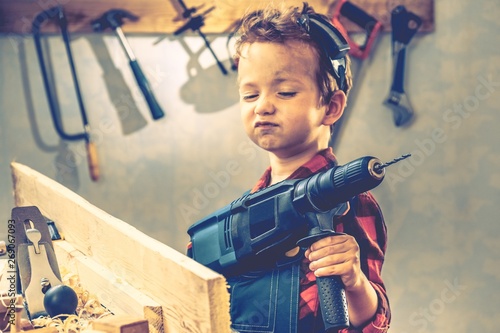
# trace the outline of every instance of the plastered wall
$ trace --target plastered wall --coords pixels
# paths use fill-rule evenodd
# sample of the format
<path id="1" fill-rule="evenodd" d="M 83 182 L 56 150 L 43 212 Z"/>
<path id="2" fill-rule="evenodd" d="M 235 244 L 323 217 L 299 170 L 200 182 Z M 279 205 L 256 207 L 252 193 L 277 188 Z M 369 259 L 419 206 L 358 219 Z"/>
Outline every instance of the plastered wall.
<path id="1" fill-rule="evenodd" d="M 386 161 L 409 151 L 411 158 L 389 169 L 384 183 L 373 191 L 383 210 L 389 230 L 389 245 L 383 273 L 393 308 L 392 333 L 437 332 L 444 333 L 496 332 L 499 324 L 500 230 L 498 219 L 500 215 L 500 138 L 498 134 L 500 91 L 500 56 L 498 52 L 499 6 L 495 0 L 467 1 L 436 1 L 435 33 L 415 36 L 407 55 L 406 89 L 416 114 L 415 121 L 407 128 L 394 126 L 391 111 L 381 104 L 388 94 L 392 77 L 391 40 L 387 33 L 381 36 L 371 57 L 363 63 L 364 75 L 358 78 L 356 100 L 349 103 L 350 116 L 336 153 L 342 163 L 364 155 L 374 155 Z M 0 36 L 0 210 L 4 220 L 8 220 L 13 203 L 9 163 L 15 159 L 55 179 L 104 210 L 182 252 L 188 239 L 186 230 L 190 224 L 230 202 L 252 186 L 267 165 L 267 156 L 250 143 L 241 130 L 234 71 L 224 77 L 199 37 L 133 36 L 129 40 L 166 114 L 161 120 L 153 121 L 132 75 L 123 51 L 114 36 L 74 35 L 72 45 L 85 104 L 97 146 L 102 176 L 99 182 L 90 182 L 82 142 L 62 142 L 54 131 L 49 115 L 32 38 Z M 81 124 L 62 42 L 55 36 L 48 41 L 65 126 L 69 132 L 79 131 Z M 225 35 L 210 36 L 214 50 L 229 70 Z"/>

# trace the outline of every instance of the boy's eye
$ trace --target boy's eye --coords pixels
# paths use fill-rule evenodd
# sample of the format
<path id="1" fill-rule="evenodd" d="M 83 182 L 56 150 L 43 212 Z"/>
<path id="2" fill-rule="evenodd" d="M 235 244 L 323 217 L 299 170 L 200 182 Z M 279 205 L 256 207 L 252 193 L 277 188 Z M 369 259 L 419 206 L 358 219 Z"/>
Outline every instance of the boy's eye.
<path id="1" fill-rule="evenodd" d="M 242 95 L 241 98 L 246 101 L 251 100 L 252 100 L 258 97 L 258 95 L 256 94 L 245 94 L 247 95 Z"/>
<path id="2" fill-rule="evenodd" d="M 283 97 L 293 97 L 298 93 L 294 92 L 280 92 L 277 94 Z"/>

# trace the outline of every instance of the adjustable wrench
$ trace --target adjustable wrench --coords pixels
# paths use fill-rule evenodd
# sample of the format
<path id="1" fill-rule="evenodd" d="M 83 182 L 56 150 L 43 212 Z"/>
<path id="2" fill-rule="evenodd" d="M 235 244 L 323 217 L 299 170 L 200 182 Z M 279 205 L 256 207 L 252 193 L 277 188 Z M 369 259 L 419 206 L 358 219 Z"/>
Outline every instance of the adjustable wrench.
<path id="1" fill-rule="evenodd" d="M 414 112 L 407 95 L 404 90 L 404 78 L 406 54 L 406 49 L 409 43 L 419 28 L 422 24 L 422 19 L 414 13 L 407 11 L 403 5 L 399 5 L 392 10 L 391 15 L 392 37 L 393 75 L 393 79 L 390 92 L 383 104 L 391 109 L 393 114 L 395 125 L 399 127 L 407 124 L 414 117 Z"/>

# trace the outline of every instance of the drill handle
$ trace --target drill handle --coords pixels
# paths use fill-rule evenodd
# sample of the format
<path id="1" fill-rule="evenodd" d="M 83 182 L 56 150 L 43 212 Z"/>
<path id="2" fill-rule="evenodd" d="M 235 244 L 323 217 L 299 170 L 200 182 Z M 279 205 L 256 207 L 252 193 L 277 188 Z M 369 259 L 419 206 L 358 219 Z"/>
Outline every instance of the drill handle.
<path id="1" fill-rule="evenodd" d="M 323 321 L 326 331 L 332 328 L 337 330 L 349 327 L 349 319 L 346 296 L 344 286 L 340 276 L 330 276 L 326 277 L 316 277 L 316 283 L 318 290 L 320 305 Z M 338 235 L 342 233 L 328 232 L 322 232 L 315 235 L 310 235 L 300 240 L 298 243 L 302 247 L 309 246 L 316 241 L 327 236 Z"/>
<path id="2" fill-rule="evenodd" d="M 326 331 L 333 328 L 337 330 L 349 327 L 349 320 L 346 296 L 344 286 L 340 276 L 329 276 L 327 277 L 317 277 L 316 280 L 320 302 L 320 306 L 324 324 Z"/>
<path id="3" fill-rule="evenodd" d="M 321 310 L 323 321 L 326 331 L 333 328 L 337 330 L 349 327 L 349 320 L 346 296 L 344 286 L 340 276 L 329 276 L 327 277 L 317 277 L 316 282 L 318 289 Z M 342 203 L 330 211 L 323 213 L 306 213 L 305 216 L 309 224 L 310 229 L 308 235 L 297 242 L 298 245 L 303 248 L 308 248 L 315 242 L 325 237 L 339 235 L 343 234 L 334 231 L 333 222 L 333 217 L 345 215 L 349 209 L 349 203 Z"/>

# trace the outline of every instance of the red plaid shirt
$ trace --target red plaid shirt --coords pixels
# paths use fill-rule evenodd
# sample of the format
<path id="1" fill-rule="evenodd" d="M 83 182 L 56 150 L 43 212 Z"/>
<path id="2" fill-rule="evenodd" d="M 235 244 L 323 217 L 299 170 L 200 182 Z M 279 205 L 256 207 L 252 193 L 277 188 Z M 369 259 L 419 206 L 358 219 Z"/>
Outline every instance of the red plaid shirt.
<path id="1" fill-rule="evenodd" d="M 357 196 L 357 203 L 354 208 L 354 214 L 347 214 L 336 221 L 335 228 L 336 232 L 344 232 L 354 236 L 360 247 L 361 269 L 370 281 L 378 296 L 378 307 L 376 313 L 371 322 L 367 323 L 364 327 L 343 329 L 337 332 L 344 333 L 378 333 L 387 332 L 390 323 L 391 313 L 385 287 L 381 277 L 381 272 L 387 241 L 387 229 L 378 204 L 368 191 Z M 321 316 L 319 312 L 319 300 L 314 273 L 308 269 L 309 261 L 305 257 L 302 262 L 301 269 L 299 316 L 299 332 L 320 332 L 324 330 Z M 320 152 L 289 176 L 289 179 L 296 179 L 308 177 L 315 173 L 329 169 L 337 164 L 336 159 L 331 149 L 327 149 Z M 252 190 L 253 192 L 269 186 L 271 179 L 271 167 L 268 168 Z"/>

